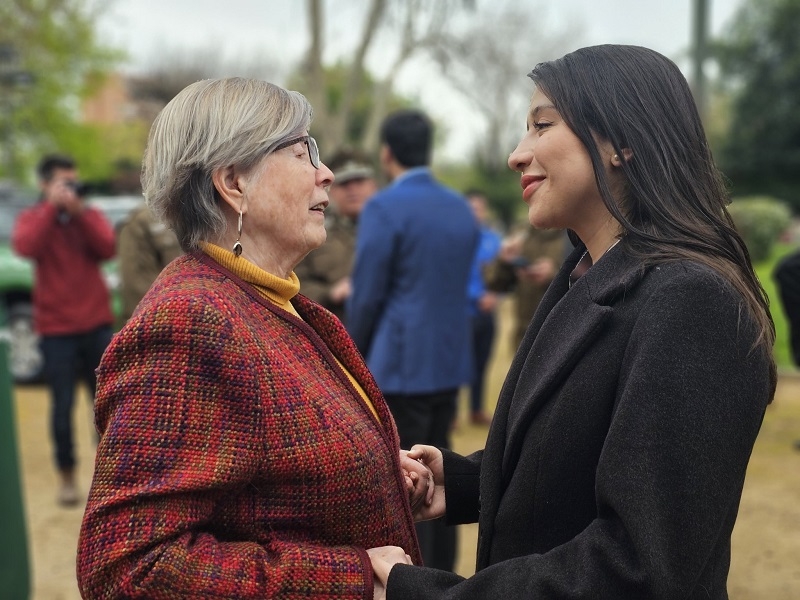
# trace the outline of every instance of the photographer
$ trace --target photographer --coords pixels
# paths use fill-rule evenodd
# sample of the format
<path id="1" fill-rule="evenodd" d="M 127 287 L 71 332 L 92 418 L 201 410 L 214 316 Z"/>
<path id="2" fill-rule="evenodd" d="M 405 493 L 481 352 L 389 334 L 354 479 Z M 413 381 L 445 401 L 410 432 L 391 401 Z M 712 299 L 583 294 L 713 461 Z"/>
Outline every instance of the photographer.
<path id="1" fill-rule="evenodd" d="M 101 272 L 100 263 L 113 257 L 116 250 L 113 227 L 99 211 L 86 205 L 82 199 L 87 189 L 79 181 L 75 162 L 67 156 L 50 155 L 42 159 L 37 170 L 41 195 L 39 203 L 19 214 L 12 235 L 12 245 L 17 254 L 34 260 L 34 324 L 41 337 L 46 379 L 51 391 L 51 434 L 54 442 L 55 460 L 60 476 L 58 501 L 62 506 L 76 505 L 80 499 L 75 479 L 75 462 L 72 431 L 72 409 L 78 376 L 84 379 L 93 399 L 96 383 L 94 371 L 111 337 L 113 320 L 108 290 Z"/>

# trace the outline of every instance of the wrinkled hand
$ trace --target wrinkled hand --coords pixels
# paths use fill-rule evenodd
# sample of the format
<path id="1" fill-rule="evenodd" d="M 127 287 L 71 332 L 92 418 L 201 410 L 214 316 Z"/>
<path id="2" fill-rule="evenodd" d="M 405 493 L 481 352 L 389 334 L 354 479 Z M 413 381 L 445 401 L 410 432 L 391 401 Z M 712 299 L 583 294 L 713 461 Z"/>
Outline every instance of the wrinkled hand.
<path id="1" fill-rule="evenodd" d="M 412 513 L 416 512 L 420 506 L 424 504 L 429 506 L 432 502 L 434 490 L 433 472 L 422 462 L 408 457 L 407 451 L 400 450 L 400 463 L 405 479 L 411 507 Z"/>
<path id="2" fill-rule="evenodd" d="M 416 521 L 421 521 L 439 518 L 445 514 L 446 507 L 444 481 L 443 458 L 442 452 L 437 447 L 422 445 L 414 445 L 406 454 L 407 458 L 422 463 L 433 474 L 433 491 L 429 501 L 420 503 L 414 511 L 413 515 Z"/>
<path id="3" fill-rule="evenodd" d="M 374 574 L 374 600 L 385 600 L 386 596 L 386 586 L 391 569 L 396 564 L 413 564 L 409 555 L 405 553 L 405 549 L 395 546 L 385 546 L 368 549 L 367 552 L 371 561 Z"/>

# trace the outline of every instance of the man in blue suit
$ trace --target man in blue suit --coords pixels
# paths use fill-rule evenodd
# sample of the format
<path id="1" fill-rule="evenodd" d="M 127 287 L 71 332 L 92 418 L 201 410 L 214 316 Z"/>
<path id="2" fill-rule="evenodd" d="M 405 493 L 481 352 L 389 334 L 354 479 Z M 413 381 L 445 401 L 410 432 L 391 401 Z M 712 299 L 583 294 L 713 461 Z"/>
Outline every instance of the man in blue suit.
<path id="1" fill-rule="evenodd" d="M 449 431 L 455 416 L 458 388 L 471 380 L 471 336 L 468 292 L 468 281 L 479 238 L 479 228 L 465 197 L 435 181 L 428 168 L 433 136 L 431 121 L 419 111 L 400 111 L 389 116 L 382 125 L 380 162 L 392 184 L 374 196 L 361 213 L 352 281 L 353 292 L 347 304 L 346 325 L 381 388 L 395 420 L 403 449 L 418 443 L 450 448 Z M 451 571 L 455 563 L 455 530 L 437 521 L 417 525 L 425 565 Z"/>

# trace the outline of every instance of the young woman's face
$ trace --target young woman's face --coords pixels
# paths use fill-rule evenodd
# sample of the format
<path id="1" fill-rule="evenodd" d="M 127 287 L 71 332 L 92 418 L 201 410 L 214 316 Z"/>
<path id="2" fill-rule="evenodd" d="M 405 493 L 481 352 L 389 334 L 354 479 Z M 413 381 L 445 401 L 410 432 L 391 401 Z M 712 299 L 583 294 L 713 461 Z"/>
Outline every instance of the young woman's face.
<path id="1" fill-rule="evenodd" d="M 548 98 L 538 88 L 533 95 L 527 120 L 527 132 L 509 158 L 508 162 L 510 169 L 521 172 L 522 199 L 528 206 L 529 221 L 534 227 L 542 229 L 573 229 L 584 241 L 609 222 L 610 214 L 603 203 L 595 178 L 594 171 L 588 151 L 566 123 Z M 600 143 L 601 154 L 608 153 L 609 161 L 614 149 L 610 145 Z"/>

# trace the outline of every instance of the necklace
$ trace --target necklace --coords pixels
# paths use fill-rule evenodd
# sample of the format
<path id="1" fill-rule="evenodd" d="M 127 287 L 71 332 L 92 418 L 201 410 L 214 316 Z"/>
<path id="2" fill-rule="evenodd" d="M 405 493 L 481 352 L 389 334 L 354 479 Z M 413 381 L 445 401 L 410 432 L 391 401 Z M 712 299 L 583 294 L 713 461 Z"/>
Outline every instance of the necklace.
<path id="1" fill-rule="evenodd" d="M 592 266 L 597 262 L 595 261 L 591 261 L 591 257 L 588 265 L 584 261 L 588 254 L 588 250 L 583 252 L 583 254 L 568 278 L 568 289 Z M 620 242 L 621 238 L 618 238 L 598 257 L 598 261 Z"/>
<path id="2" fill-rule="evenodd" d="M 598 259 L 601 258 L 613 248 L 620 242 L 621 238 L 617 238 L 601 255 Z"/>

